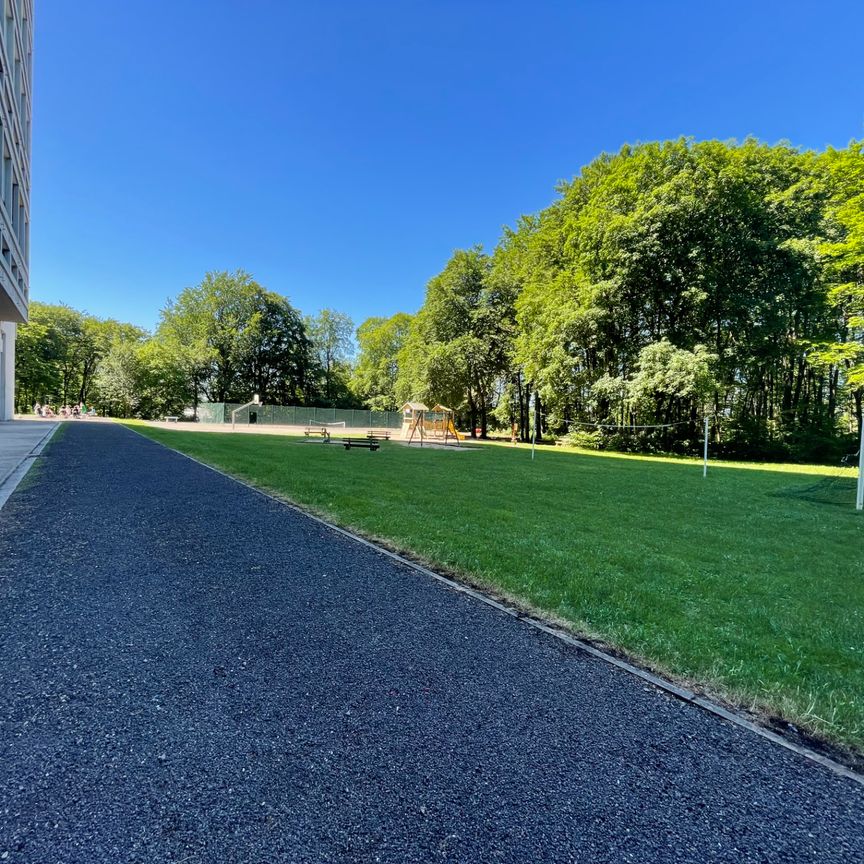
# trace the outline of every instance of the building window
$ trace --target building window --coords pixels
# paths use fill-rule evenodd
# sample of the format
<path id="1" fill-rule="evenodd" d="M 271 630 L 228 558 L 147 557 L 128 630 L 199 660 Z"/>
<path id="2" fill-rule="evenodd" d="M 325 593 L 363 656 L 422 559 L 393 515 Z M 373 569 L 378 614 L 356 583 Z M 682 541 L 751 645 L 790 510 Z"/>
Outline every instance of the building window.
<path id="1" fill-rule="evenodd" d="M 6 54 L 8 61 L 9 67 L 12 68 L 14 63 L 14 20 L 11 7 L 7 2 L 5 26 L 6 25 L 5 41 L 6 43 Z"/>
<path id="2" fill-rule="evenodd" d="M 11 217 L 12 209 L 12 159 L 4 142 L 3 153 L 4 153 L 3 170 L 3 200 L 7 210 Z"/>

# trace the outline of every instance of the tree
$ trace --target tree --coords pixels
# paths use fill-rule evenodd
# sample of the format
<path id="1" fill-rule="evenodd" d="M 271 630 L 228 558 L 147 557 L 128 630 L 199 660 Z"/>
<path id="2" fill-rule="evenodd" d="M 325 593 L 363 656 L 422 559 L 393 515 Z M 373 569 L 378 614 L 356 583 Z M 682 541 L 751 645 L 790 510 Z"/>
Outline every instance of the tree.
<path id="1" fill-rule="evenodd" d="M 169 301 L 161 312 L 160 319 L 154 338 L 155 353 L 164 369 L 170 369 L 169 378 L 180 384 L 179 395 L 182 400 L 192 406 L 196 416 L 203 389 L 210 375 L 215 359 L 215 352 L 209 341 L 211 318 L 202 290 L 185 288 L 175 300 Z"/>
<path id="2" fill-rule="evenodd" d="M 413 317 L 404 313 L 397 313 L 389 318 L 374 317 L 366 320 L 357 329 L 356 336 L 359 349 L 358 358 L 351 381 L 351 389 L 372 410 L 385 411 L 398 409 L 399 405 L 396 389 L 399 369 L 398 357 L 406 342 Z"/>
<path id="3" fill-rule="evenodd" d="M 57 374 L 57 388 L 55 396 L 64 405 L 72 403 L 83 392 L 85 396 L 89 390 L 96 363 L 98 349 L 95 343 L 93 327 L 85 328 L 86 315 L 65 305 L 46 306 L 38 311 L 51 331 L 53 344 L 56 350 L 54 356 Z"/>
<path id="4" fill-rule="evenodd" d="M 834 339 L 815 344 L 810 363 L 817 368 L 842 370 L 845 385 L 853 399 L 859 437 L 863 423 L 862 402 L 864 395 L 864 142 L 852 142 L 846 150 L 828 150 L 822 159 L 828 173 L 827 182 L 830 193 L 826 210 L 825 241 L 819 249 L 824 261 L 829 300 L 836 316 L 836 334 Z"/>
<path id="5" fill-rule="evenodd" d="M 27 324 L 18 326 L 16 345 L 16 399 L 18 410 L 28 410 L 35 402 L 46 403 L 57 400 L 59 391 L 57 358 L 61 350 L 58 342 L 56 333 L 42 314 L 43 305 L 33 301 L 30 308 L 30 320 Z"/>
<path id="6" fill-rule="evenodd" d="M 399 368 L 396 392 L 400 399 L 420 398 L 449 403 L 451 407 L 466 412 L 473 437 L 478 424 L 481 436 L 486 437 L 489 413 L 494 408 L 498 381 L 508 367 L 508 343 L 512 310 L 509 296 L 490 279 L 491 261 L 479 246 L 469 250 L 457 250 L 442 272 L 428 283 L 424 305 L 415 317 L 403 349 L 398 356 Z"/>
<path id="7" fill-rule="evenodd" d="M 310 342 L 300 315 L 285 298 L 271 292 L 261 292 L 252 299 L 254 311 L 238 342 L 237 349 L 239 380 L 254 393 L 258 393 L 262 401 L 274 404 L 294 404 L 305 401 L 310 392 L 313 367 Z"/>
<path id="8" fill-rule="evenodd" d="M 318 315 L 306 319 L 306 326 L 313 349 L 318 361 L 321 379 L 320 394 L 324 404 L 332 406 L 351 400 L 351 394 L 348 384 L 351 372 L 350 365 L 354 351 L 354 326 L 349 316 L 344 313 L 325 308 L 320 311 Z"/>
<path id="9" fill-rule="evenodd" d="M 146 332 L 137 327 L 110 319 L 103 320 L 63 305 L 54 305 L 32 302 L 30 309 L 30 321 L 19 327 L 16 356 L 17 401 L 22 408 L 37 402 L 68 404 L 93 401 L 98 397 L 97 381 L 100 364 L 112 345 L 125 340 L 136 342 L 146 337 Z"/>
<path id="10" fill-rule="evenodd" d="M 309 343 L 301 317 L 287 299 L 258 285 L 249 274 L 239 270 L 234 273 L 209 272 L 198 286 L 185 289 L 163 309 L 155 338 L 166 364 L 178 371 L 189 400 L 196 408 L 202 394 L 211 402 L 246 401 L 256 392 L 265 401 L 306 401 L 310 395 L 311 360 Z"/>
<path id="11" fill-rule="evenodd" d="M 689 423 L 691 435 L 695 433 L 699 417 L 712 400 L 717 386 L 713 368 L 718 358 L 700 344 L 691 351 L 675 347 L 666 339 L 646 346 L 640 351 L 635 373 L 627 383 L 626 393 L 631 414 L 641 417 L 647 417 L 659 424 Z"/>
<path id="12" fill-rule="evenodd" d="M 135 368 L 133 372 L 137 382 L 137 415 L 146 418 L 160 418 L 173 415 L 179 415 L 194 403 L 190 396 L 188 372 L 175 362 L 175 357 L 165 349 L 164 345 L 158 338 L 151 338 L 136 348 L 134 358 Z"/>
<path id="13" fill-rule="evenodd" d="M 132 342 L 118 341 L 112 345 L 100 363 L 96 378 L 100 402 L 111 416 L 120 417 L 134 416 L 140 413 L 139 408 L 145 393 L 145 369 L 139 354 L 139 346 Z"/>
<path id="14" fill-rule="evenodd" d="M 514 361 L 539 393 L 551 417 L 616 423 L 614 400 L 603 398 L 604 382 L 625 382 L 633 376 L 645 347 L 666 340 L 673 348 L 693 352 L 699 344 L 715 356 L 716 389 L 713 410 L 731 407 L 736 425 L 748 427 L 747 441 L 784 444 L 803 430 L 831 438 L 833 431 L 834 372 L 807 364 L 808 338 L 823 338 L 833 331 L 834 322 L 821 279 L 818 253 L 825 199 L 824 185 L 817 156 L 783 145 L 771 147 L 749 140 L 740 145 L 681 140 L 623 148 L 618 154 L 602 156 L 559 189 L 562 198 L 536 216 L 524 220 L 502 240 L 503 255 L 519 283 Z"/>

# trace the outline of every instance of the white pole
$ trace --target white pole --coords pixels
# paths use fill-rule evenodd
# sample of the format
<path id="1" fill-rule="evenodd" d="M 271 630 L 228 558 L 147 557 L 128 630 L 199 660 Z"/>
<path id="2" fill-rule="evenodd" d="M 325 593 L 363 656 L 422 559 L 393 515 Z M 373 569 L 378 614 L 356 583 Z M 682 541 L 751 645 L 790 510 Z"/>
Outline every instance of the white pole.
<path id="1" fill-rule="evenodd" d="M 862 416 L 861 431 L 861 439 L 859 445 L 859 465 L 857 486 L 856 509 L 860 512 L 864 507 L 864 416 Z"/>
<path id="2" fill-rule="evenodd" d="M 704 440 L 703 463 L 703 478 L 707 477 L 708 459 L 709 426 L 709 419 L 706 415 L 704 423 Z"/>
<path id="3" fill-rule="evenodd" d="M 531 397 L 532 425 L 532 448 L 531 459 L 534 460 L 536 433 L 537 422 L 536 407 L 536 401 L 535 394 L 532 392 Z"/>
<path id="4" fill-rule="evenodd" d="M 235 431 L 236 414 L 240 411 L 251 406 L 260 404 L 258 394 L 255 394 L 253 400 L 247 403 L 232 411 L 232 431 Z"/>

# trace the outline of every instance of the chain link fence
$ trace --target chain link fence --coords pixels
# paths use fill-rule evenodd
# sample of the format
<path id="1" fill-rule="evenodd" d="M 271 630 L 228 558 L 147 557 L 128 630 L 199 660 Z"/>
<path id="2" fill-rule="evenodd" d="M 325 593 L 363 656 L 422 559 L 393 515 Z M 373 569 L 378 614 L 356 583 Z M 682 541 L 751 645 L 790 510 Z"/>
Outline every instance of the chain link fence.
<path id="1" fill-rule="evenodd" d="M 250 405 L 237 412 L 236 420 L 237 424 L 246 424 L 306 426 L 340 422 L 344 422 L 347 428 L 382 429 L 400 429 L 402 422 L 402 414 L 397 411 L 381 411 L 293 406 L 263 405 Z M 238 403 L 203 403 L 198 406 L 198 421 L 204 423 L 230 423 L 232 419 L 232 412 L 242 406 Z"/>

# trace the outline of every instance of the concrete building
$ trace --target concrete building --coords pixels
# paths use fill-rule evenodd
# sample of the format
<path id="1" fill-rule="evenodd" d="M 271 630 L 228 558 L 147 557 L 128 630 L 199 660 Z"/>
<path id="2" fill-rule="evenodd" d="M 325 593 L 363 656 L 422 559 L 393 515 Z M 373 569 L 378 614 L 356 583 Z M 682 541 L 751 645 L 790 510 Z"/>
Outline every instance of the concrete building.
<path id="1" fill-rule="evenodd" d="M 29 300 L 30 159 L 31 141 L 33 0 L 0 0 L 2 15 L 0 26 L 0 138 L 2 142 L 2 165 L 0 169 L 0 420 L 12 420 L 14 409 L 14 380 L 16 327 L 27 320 Z"/>

